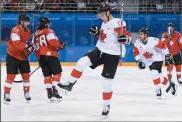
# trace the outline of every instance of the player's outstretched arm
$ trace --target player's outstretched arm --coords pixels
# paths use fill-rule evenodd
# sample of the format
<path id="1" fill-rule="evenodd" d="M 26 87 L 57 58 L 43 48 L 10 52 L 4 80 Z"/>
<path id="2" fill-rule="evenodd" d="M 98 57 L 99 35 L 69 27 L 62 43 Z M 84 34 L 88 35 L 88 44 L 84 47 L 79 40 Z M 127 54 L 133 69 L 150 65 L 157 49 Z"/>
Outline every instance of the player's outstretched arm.
<path id="1" fill-rule="evenodd" d="M 135 57 L 135 59 L 139 69 L 145 69 L 146 66 L 145 65 L 141 60 L 140 56 L 139 55 L 139 51 L 136 45 L 135 47 L 134 45 L 133 49 L 133 53 Z"/>

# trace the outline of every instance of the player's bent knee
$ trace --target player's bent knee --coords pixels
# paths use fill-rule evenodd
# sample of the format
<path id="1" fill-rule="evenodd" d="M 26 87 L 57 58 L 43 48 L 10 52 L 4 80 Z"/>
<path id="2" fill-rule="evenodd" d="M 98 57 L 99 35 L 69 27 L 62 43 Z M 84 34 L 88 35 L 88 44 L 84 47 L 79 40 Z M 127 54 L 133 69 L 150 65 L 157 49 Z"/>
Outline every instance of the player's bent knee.
<path id="1" fill-rule="evenodd" d="M 30 75 L 28 73 L 24 73 L 22 74 L 21 75 L 23 80 L 25 81 L 29 81 Z"/>
<path id="2" fill-rule="evenodd" d="M 16 76 L 15 74 L 7 74 L 7 81 L 14 81 L 14 80 Z"/>
<path id="3" fill-rule="evenodd" d="M 156 79 L 160 77 L 160 72 L 159 74 L 158 70 L 151 70 L 152 79 Z"/>
<path id="4" fill-rule="evenodd" d="M 82 72 L 86 66 L 87 67 L 88 67 L 92 65 L 92 64 L 89 58 L 87 57 L 89 56 L 85 56 L 85 57 L 80 58 L 77 63 L 76 66 L 75 70 L 76 68 L 77 70 Z"/>
<path id="5" fill-rule="evenodd" d="M 43 78 L 46 80 L 52 79 L 52 78 L 51 74 L 50 76 L 47 76 Z"/>
<path id="6" fill-rule="evenodd" d="M 52 76 L 48 76 L 44 77 L 44 84 L 48 84 L 52 83 Z"/>
<path id="7" fill-rule="evenodd" d="M 60 81 L 61 75 L 61 73 L 60 73 L 58 74 L 57 74 L 52 77 L 52 81 Z"/>

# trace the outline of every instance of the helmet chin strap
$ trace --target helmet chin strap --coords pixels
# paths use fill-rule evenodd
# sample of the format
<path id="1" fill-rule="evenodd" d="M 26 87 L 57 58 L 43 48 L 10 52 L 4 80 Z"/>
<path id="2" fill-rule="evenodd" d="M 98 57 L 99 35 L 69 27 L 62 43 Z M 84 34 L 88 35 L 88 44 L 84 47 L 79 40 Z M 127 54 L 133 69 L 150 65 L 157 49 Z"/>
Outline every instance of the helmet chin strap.
<path id="1" fill-rule="evenodd" d="M 22 26 L 22 27 L 25 32 L 27 32 L 27 29 L 24 25 L 24 23 L 20 25 Z"/>
<path id="2" fill-rule="evenodd" d="M 146 37 L 146 39 L 145 37 L 143 41 L 142 39 L 142 43 L 144 44 L 147 44 L 148 40 L 148 37 Z"/>
<path id="3" fill-rule="evenodd" d="M 110 13 L 110 11 L 108 16 L 106 11 L 107 21 L 108 22 L 109 21 Z"/>

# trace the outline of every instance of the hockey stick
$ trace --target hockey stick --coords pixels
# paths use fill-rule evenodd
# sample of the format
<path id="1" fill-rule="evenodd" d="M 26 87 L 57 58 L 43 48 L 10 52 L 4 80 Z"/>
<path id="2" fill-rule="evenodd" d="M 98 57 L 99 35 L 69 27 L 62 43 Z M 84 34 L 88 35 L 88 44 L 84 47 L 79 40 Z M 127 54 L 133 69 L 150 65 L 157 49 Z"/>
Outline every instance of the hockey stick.
<path id="1" fill-rule="evenodd" d="M 173 76 L 172 75 L 172 70 L 173 66 L 172 65 L 176 63 L 172 62 L 174 63 L 172 64 L 169 63 L 169 75 Z M 168 28 L 168 33 L 167 31 L 168 35 L 171 35 L 171 31 L 169 27 Z M 171 43 L 171 36 L 168 36 L 169 43 Z M 172 79 L 170 79 L 169 81 L 171 84 Z M 171 47 L 169 47 L 169 50 L 171 50 Z"/>
<path id="2" fill-rule="evenodd" d="M 123 20 L 124 6 L 124 0 L 121 0 L 120 12 L 121 24 L 121 33 L 123 36 Z M 120 46 L 121 58 L 119 62 L 120 67 L 122 64 L 122 43 L 120 43 Z"/>
<path id="3" fill-rule="evenodd" d="M 38 67 L 29 74 L 30 76 L 34 74 L 40 67 L 39 65 Z M 14 81 L 16 80 L 12 81 L 15 83 L 22 83 L 24 81 L 22 80 L 18 80 Z M 63 49 L 58 49 L 57 52 L 58 52 Z"/>
<path id="4" fill-rule="evenodd" d="M 41 66 L 38 67 L 30 73 L 30 76 L 36 72 L 40 67 Z M 12 82 L 16 83 L 22 83 L 24 81 L 22 80 L 19 80 L 15 81 Z"/>

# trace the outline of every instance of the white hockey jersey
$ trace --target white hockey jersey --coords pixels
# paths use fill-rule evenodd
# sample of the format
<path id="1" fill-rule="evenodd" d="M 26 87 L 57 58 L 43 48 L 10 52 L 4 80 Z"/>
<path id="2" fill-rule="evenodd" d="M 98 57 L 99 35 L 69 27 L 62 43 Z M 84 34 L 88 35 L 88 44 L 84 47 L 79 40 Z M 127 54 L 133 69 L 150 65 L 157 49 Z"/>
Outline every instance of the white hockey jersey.
<path id="1" fill-rule="evenodd" d="M 163 61 L 165 59 L 164 55 L 169 54 L 168 48 L 167 48 L 166 44 L 161 41 L 157 38 L 151 37 L 146 38 L 148 39 L 148 40 L 147 44 L 143 44 L 141 40 L 139 39 L 137 39 L 134 45 L 134 49 L 133 50 L 136 61 L 139 60 L 140 60 L 144 63 L 145 63 L 146 66 L 150 66 L 153 62 L 158 61 Z"/>
<path id="2" fill-rule="evenodd" d="M 102 52 L 113 55 L 121 55 L 120 47 L 120 43 L 118 42 L 117 35 L 120 34 L 121 34 L 121 19 L 117 18 L 114 18 L 112 19 L 106 23 L 103 22 L 101 26 L 100 32 L 100 36 L 98 41 L 96 45 L 97 48 Z M 123 26 L 123 34 L 127 36 L 131 37 L 131 35 L 126 29 L 126 22 L 124 21 L 122 22 Z M 125 47 L 124 43 L 123 45 L 122 43 L 122 55 L 124 58 L 125 51 L 126 53 Z"/>

